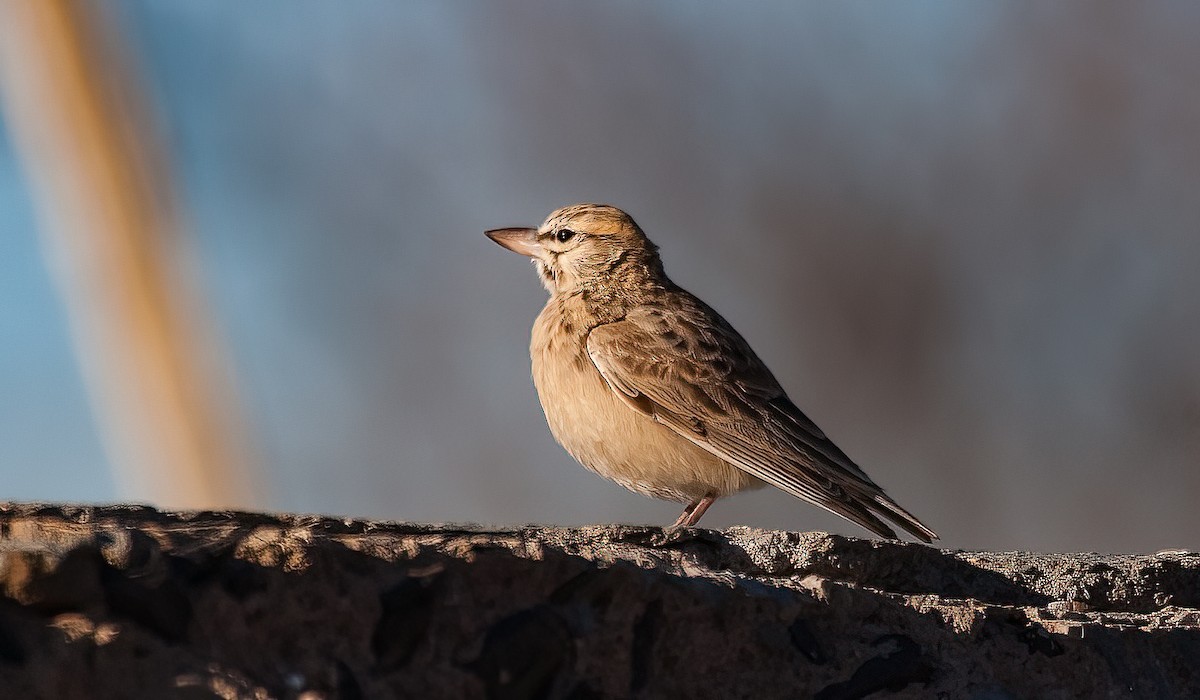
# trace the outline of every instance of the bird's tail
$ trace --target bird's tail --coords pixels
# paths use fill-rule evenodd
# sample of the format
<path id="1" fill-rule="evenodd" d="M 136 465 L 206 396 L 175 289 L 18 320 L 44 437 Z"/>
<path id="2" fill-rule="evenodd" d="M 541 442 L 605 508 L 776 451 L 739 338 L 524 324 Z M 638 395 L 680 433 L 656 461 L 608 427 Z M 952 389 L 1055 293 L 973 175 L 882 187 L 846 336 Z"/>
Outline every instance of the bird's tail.
<path id="1" fill-rule="evenodd" d="M 874 495 L 873 504 L 880 507 L 872 508 L 918 539 L 926 543 L 939 539 L 938 535 L 914 516 L 901 507 L 883 493 Z"/>
<path id="2" fill-rule="evenodd" d="M 896 525 L 919 540 L 927 544 L 939 538 L 935 532 L 897 504 L 872 483 L 851 483 L 842 483 L 841 488 L 824 491 L 826 497 L 819 500 L 816 504 L 859 525 L 877 535 L 889 539 L 900 539 L 888 522 Z"/>

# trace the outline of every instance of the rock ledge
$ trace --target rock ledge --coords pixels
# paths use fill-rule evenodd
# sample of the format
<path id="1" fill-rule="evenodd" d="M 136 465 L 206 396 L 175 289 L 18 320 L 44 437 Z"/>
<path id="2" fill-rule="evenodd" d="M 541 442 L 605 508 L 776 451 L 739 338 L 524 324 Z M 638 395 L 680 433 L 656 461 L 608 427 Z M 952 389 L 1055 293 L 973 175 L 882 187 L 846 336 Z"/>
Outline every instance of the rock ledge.
<path id="1" fill-rule="evenodd" d="M 724 531 L 692 530 L 666 535 L 657 527 L 622 526 L 494 528 L 344 520 L 314 516 L 224 512 L 166 513 L 144 507 L 9 504 L 0 507 L 0 697 L 45 698 L 609 698 L 638 697 L 861 698 L 878 692 L 888 698 L 1200 697 L 1200 555 L 1186 551 L 1130 556 L 962 552 L 812 533 L 766 531 L 740 527 Z"/>

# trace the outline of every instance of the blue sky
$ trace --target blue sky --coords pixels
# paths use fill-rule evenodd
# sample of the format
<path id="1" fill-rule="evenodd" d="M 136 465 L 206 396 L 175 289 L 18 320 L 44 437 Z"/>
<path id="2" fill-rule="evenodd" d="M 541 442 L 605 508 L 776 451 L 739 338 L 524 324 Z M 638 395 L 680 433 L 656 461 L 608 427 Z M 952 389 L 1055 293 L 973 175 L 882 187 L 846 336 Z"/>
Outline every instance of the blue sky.
<path id="1" fill-rule="evenodd" d="M 114 500 L 113 483 L 92 420 L 71 343 L 61 299 L 52 285 L 41 249 L 30 201 L 5 133 L 0 127 L 0 397 L 0 436 L 0 469 L 3 476 L 5 498 L 15 500 Z"/>

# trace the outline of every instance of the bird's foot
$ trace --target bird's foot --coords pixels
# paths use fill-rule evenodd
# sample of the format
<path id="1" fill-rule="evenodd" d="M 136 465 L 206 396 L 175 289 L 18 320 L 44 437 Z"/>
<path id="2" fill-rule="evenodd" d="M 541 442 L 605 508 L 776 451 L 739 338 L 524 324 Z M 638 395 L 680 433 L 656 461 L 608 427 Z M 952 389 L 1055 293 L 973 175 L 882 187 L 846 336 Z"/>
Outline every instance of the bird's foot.
<path id="1" fill-rule="evenodd" d="M 716 497 L 710 494 L 703 497 L 703 498 L 688 505 L 674 523 L 670 526 L 664 529 L 664 533 L 673 533 L 683 528 L 695 526 L 707 510 L 715 501 Z"/>
<path id="2" fill-rule="evenodd" d="M 674 531 L 682 527 L 689 526 L 688 522 L 692 514 L 698 506 L 701 501 L 695 501 L 688 505 L 674 523 L 665 530 L 668 531 Z"/>

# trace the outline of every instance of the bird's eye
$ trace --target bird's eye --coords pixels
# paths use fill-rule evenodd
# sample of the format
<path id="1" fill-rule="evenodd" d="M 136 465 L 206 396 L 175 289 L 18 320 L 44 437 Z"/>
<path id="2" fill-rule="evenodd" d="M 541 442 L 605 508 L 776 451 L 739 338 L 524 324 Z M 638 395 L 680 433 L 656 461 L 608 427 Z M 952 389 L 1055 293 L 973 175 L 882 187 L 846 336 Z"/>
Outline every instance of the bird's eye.
<path id="1" fill-rule="evenodd" d="M 565 243 L 575 236 L 575 232 L 569 229 L 559 229 L 555 234 L 556 240 L 561 243 Z"/>

